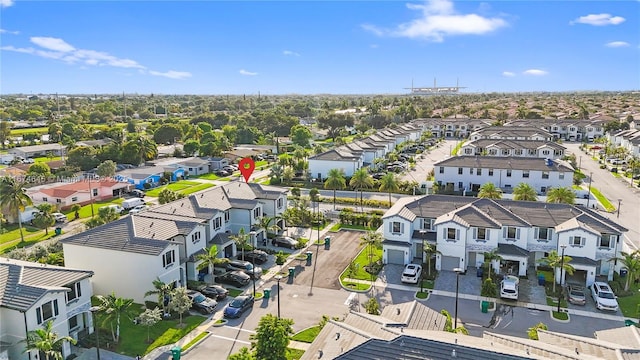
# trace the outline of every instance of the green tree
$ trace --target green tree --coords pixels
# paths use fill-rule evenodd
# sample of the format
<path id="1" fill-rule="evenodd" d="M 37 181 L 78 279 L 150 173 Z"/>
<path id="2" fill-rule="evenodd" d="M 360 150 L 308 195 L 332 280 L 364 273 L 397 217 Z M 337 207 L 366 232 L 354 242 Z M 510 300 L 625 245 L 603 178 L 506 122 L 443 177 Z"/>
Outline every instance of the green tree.
<path id="1" fill-rule="evenodd" d="M 79 212 L 81 209 L 82 208 L 81 205 L 77 204 L 75 204 L 71 207 L 71 211 L 75 212 L 74 213 L 74 217 L 76 220 L 79 219 L 80 215 Z"/>
<path id="2" fill-rule="evenodd" d="M 490 279 L 491 275 L 492 263 L 494 261 L 498 261 L 502 260 L 502 258 L 498 253 L 498 249 L 495 249 L 489 252 L 484 252 L 484 262 L 489 264 L 488 265 L 488 276 Z"/>
<path id="3" fill-rule="evenodd" d="M 344 175 L 344 171 L 341 169 L 330 169 L 328 173 L 327 178 L 324 184 L 324 188 L 333 190 L 333 205 L 334 211 L 336 204 L 336 190 L 341 190 L 346 188 L 346 180 Z"/>
<path id="4" fill-rule="evenodd" d="M 189 140 L 185 142 L 183 146 L 183 150 L 187 156 L 192 156 L 197 152 L 198 152 L 200 147 L 200 143 L 196 140 Z"/>
<path id="5" fill-rule="evenodd" d="M 24 243 L 24 237 L 20 212 L 24 211 L 25 207 L 33 204 L 31 198 L 28 196 L 24 187 L 24 183 L 20 182 L 13 178 L 7 177 L 3 177 L 0 181 L 0 208 L 5 209 L 13 214 L 17 220 L 21 239 L 21 243 Z"/>
<path id="6" fill-rule="evenodd" d="M 574 204 L 575 200 L 575 192 L 571 189 L 567 187 L 558 187 L 556 188 L 552 188 L 547 191 L 547 202 L 552 203 L 557 203 Z"/>
<path id="7" fill-rule="evenodd" d="M 96 170 L 96 174 L 101 177 L 112 177 L 115 175 L 116 171 L 116 164 L 114 161 L 110 160 L 106 160 L 99 165 L 98 166 Z"/>
<path id="8" fill-rule="evenodd" d="M 497 199 L 501 199 L 502 195 L 502 191 L 498 188 L 492 183 L 489 182 L 482 185 L 478 194 L 479 199 L 480 198 Z"/>
<path id="9" fill-rule="evenodd" d="M 164 124 L 155 131 L 153 136 L 155 143 L 160 144 L 173 144 L 178 140 L 182 139 L 182 130 L 179 126 L 172 124 Z"/>
<path id="10" fill-rule="evenodd" d="M 134 303 L 133 299 L 127 299 L 115 296 L 115 292 L 107 296 L 99 295 L 96 296 L 99 304 L 99 311 L 102 315 L 103 322 L 110 325 L 113 341 L 118 344 L 120 333 L 120 326 L 122 318 L 126 318 L 127 320 L 131 321 L 134 314 L 132 307 Z M 115 326 L 115 332 L 114 329 L 114 324 Z"/>
<path id="11" fill-rule="evenodd" d="M 228 360 L 256 360 L 256 359 L 253 353 L 246 347 L 242 347 L 238 353 L 235 353 L 229 356 Z"/>
<path id="12" fill-rule="evenodd" d="M 97 155 L 95 149 L 91 147 L 85 146 L 79 146 L 68 151 L 67 158 L 67 164 L 79 167 L 81 170 L 86 171 L 90 170 L 96 167 L 100 162 L 96 155 Z"/>
<path id="13" fill-rule="evenodd" d="M 368 231 L 365 235 L 360 238 L 361 241 L 361 245 L 365 245 L 367 247 L 369 264 L 368 267 L 370 273 L 373 273 L 373 258 L 375 253 L 375 249 L 379 247 L 382 243 L 382 234 L 375 231 Z"/>
<path id="14" fill-rule="evenodd" d="M 564 255 L 564 260 L 556 250 L 552 250 L 547 257 L 540 258 L 537 262 L 545 264 L 550 267 L 554 269 L 554 272 L 558 272 L 559 278 L 563 272 L 569 274 L 569 275 L 573 274 L 574 270 L 573 266 L 570 263 L 572 259 L 570 256 Z M 555 292 L 556 282 L 561 283 L 563 279 L 559 279 L 557 282 L 554 278 L 553 285 L 553 292 Z M 559 270 L 562 266 L 562 272 Z"/>
<path id="15" fill-rule="evenodd" d="M 142 325 L 147 327 L 147 334 L 148 336 L 147 343 L 151 343 L 150 332 L 150 327 L 151 327 L 162 320 L 162 310 L 157 307 L 153 309 L 147 309 L 138 316 L 139 322 Z"/>
<path id="16" fill-rule="evenodd" d="M 212 245 L 208 248 L 205 248 L 205 253 L 200 253 L 196 255 L 195 260 L 201 262 L 197 266 L 197 270 L 201 270 L 207 268 L 212 280 L 212 285 L 214 280 L 214 269 L 215 264 L 221 260 L 218 256 L 218 250 L 216 245 Z"/>
<path id="17" fill-rule="evenodd" d="M 49 166 L 45 163 L 35 163 L 30 166 L 27 172 L 31 175 L 49 176 L 51 174 L 51 170 Z"/>
<path id="18" fill-rule="evenodd" d="M 104 224 L 109 223 L 118 219 L 120 215 L 119 215 L 113 207 L 102 207 L 98 209 L 98 217 Z"/>
<path id="19" fill-rule="evenodd" d="M 514 189 L 513 193 L 514 195 L 514 200 L 531 201 L 537 201 L 537 194 L 534 188 L 530 184 L 526 183 L 519 183 Z"/>
<path id="20" fill-rule="evenodd" d="M 541 322 L 539 322 L 539 323 L 528 329 L 527 334 L 529 339 L 534 340 L 539 340 L 538 331 L 539 330 L 548 330 L 548 329 L 547 325 Z"/>
<path id="21" fill-rule="evenodd" d="M 165 283 L 158 278 L 157 278 L 152 282 L 154 289 L 146 292 L 144 295 L 145 297 L 153 295 L 157 295 L 157 303 L 161 308 L 163 313 L 167 315 L 167 310 L 165 304 L 165 300 L 170 296 L 173 289 L 173 285 Z"/>
<path id="22" fill-rule="evenodd" d="M 361 194 L 360 198 L 361 208 L 363 205 L 363 195 L 362 193 L 364 189 L 369 189 L 373 187 L 374 183 L 373 178 L 369 174 L 366 168 L 359 168 L 353 175 L 350 180 L 349 185 L 356 191 L 360 190 Z"/>
<path id="23" fill-rule="evenodd" d="M 280 318 L 271 314 L 267 314 L 261 318 L 256 329 L 256 333 L 251 335 L 252 347 L 255 351 L 255 358 L 259 359 L 280 360 L 287 360 L 287 348 L 290 342 L 290 338 L 293 333 L 292 325 L 294 323 L 292 319 Z"/>
<path id="24" fill-rule="evenodd" d="M 635 279 L 639 277 L 640 273 L 640 250 L 637 250 L 631 253 L 621 251 L 620 253 L 623 257 L 617 257 L 608 261 L 620 261 L 626 268 L 628 272 L 626 279 L 624 291 L 628 291 L 631 283 L 635 281 Z"/>
<path id="25" fill-rule="evenodd" d="M 183 327 L 183 314 L 189 310 L 192 306 L 192 302 L 191 298 L 187 295 L 187 291 L 186 287 L 178 287 L 173 290 L 171 295 L 171 299 L 169 303 L 169 308 L 178 312 L 179 316 L 179 327 Z"/>
<path id="26" fill-rule="evenodd" d="M 55 224 L 55 219 L 52 215 L 56 208 L 51 204 L 47 203 L 43 203 L 37 206 L 38 211 L 34 216 L 33 222 L 35 226 L 41 228 L 45 229 L 45 235 L 48 235 L 48 228 Z"/>
<path id="27" fill-rule="evenodd" d="M 11 131 L 12 124 L 9 122 L 0 120 L 0 143 L 3 149 L 7 148 L 6 147 L 6 141 L 9 139 Z"/>
<path id="28" fill-rule="evenodd" d="M 45 356 L 45 360 L 63 360 L 62 348 L 65 341 L 75 345 L 77 341 L 69 336 L 59 337 L 59 335 L 53 331 L 53 320 L 50 320 L 45 323 L 43 328 L 34 330 L 28 332 L 26 338 L 20 342 L 25 343 L 25 348 L 22 353 L 33 351 L 43 352 Z"/>
<path id="29" fill-rule="evenodd" d="M 229 238 L 235 242 L 237 248 L 239 247 L 241 250 L 242 257 L 242 261 L 244 261 L 244 251 L 248 244 L 249 239 L 249 235 L 245 233 L 245 232 L 244 228 L 240 228 L 240 229 L 236 235 L 231 235 Z"/>
<path id="30" fill-rule="evenodd" d="M 257 225 L 258 225 L 260 229 L 264 229 L 267 234 L 270 230 L 273 234 L 277 234 L 280 229 L 281 231 L 280 227 L 274 222 L 279 218 L 279 216 L 275 216 L 271 217 L 267 216 L 263 216 L 258 219 L 258 221 Z M 275 224 L 271 225 L 272 221 Z"/>
<path id="31" fill-rule="evenodd" d="M 295 176 L 295 172 L 294 171 L 291 167 L 288 167 L 284 169 L 282 176 L 283 180 L 286 184 L 290 184 L 292 180 Z"/>
<path id="32" fill-rule="evenodd" d="M 423 241 L 423 251 L 426 256 L 427 260 L 428 268 L 428 274 L 430 278 L 431 276 L 431 267 L 432 269 L 431 262 L 431 258 L 434 256 L 432 255 L 441 254 L 441 252 L 437 250 L 436 246 L 435 244 L 431 244 Z"/>
<path id="33" fill-rule="evenodd" d="M 497 287 L 495 283 L 493 281 L 491 277 L 488 277 L 482 282 L 481 295 L 482 296 L 494 298 L 497 296 Z"/>
<path id="34" fill-rule="evenodd" d="M 179 193 L 169 189 L 170 188 L 164 188 L 158 195 L 158 202 L 161 204 L 165 204 L 185 197 L 185 195 L 181 193 Z"/>
<path id="35" fill-rule="evenodd" d="M 290 133 L 290 137 L 292 142 L 297 145 L 304 147 L 309 147 L 310 141 L 313 137 L 312 133 L 306 126 L 302 125 L 296 125 L 291 128 Z"/>
<path id="36" fill-rule="evenodd" d="M 373 297 L 369 298 L 365 303 L 364 306 L 365 310 L 368 314 L 375 315 L 379 315 L 380 313 L 380 309 L 378 301 Z"/>
<path id="37" fill-rule="evenodd" d="M 397 178 L 395 174 L 391 172 L 387 172 L 380 180 L 380 184 L 379 191 L 383 192 L 384 191 L 388 191 L 389 201 L 389 206 L 393 205 L 391 197 L 391 193 L 399 191 L 399 183 Z"/>

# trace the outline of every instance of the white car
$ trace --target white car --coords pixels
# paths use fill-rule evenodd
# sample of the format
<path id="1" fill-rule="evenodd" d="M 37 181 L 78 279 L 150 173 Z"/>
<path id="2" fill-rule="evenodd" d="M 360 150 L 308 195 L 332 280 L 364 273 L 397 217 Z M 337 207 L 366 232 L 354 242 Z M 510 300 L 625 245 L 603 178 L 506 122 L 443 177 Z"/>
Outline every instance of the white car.
<path id="1" fill-rule="evenodd" d="M 147 205 L 138 205 L 129 211 L 129 214 L 136 214 L 146 210 L 149 208 Z"/>
<path id="2" fill-rule="evenodd" d="M 615 295 L 612 290 L 607 283 L 601 282 L 595 282 L 591 287 L 591 294 L 596 304 L 597 309 L 601 310 L 618 311 L 618 304 Z"/>
<path id="3" fill-rule="evenodd" d="M 28 159 L 24 159 L 22 162 L 25 164 L 34 164 L 35 162 L 35 160 L 31 158 L 26 158 Z"/>
<path id="4" fill-rule="evenodd" d="M 61 213 L 55 212 L 57 213 L 52 213 L 52 215 L 54 218 L 56 222 L 65 222 L 68 220 L 66 215 L 65 215 Z"/>
<path id="5" fill-rule="evenodd" d="M 105 207 L 111 208 L 115 209 L 114 210 L 117 214 L 121 214 L 124 210 L 125 209 L 121 206 L 117 204 L 112 204 Z"/>
<path id="6" fill-rule="evenodd" d="M 404 283 L 409 283 L 416 284 L 419 282 L 422 270 L 422 268 L 420 265 L 412 264 L 407 264 L 405 267 L 404 272 L 403 270 L 401 281 Z"/>
<path id="7" fill-rule="evenodd" d="M 500 298 L 516 300 L 518 299 L 518 295 L 519 281 L 518 277 L 509 275 L 504 278 L 501 282 L 500 289 Z"/>

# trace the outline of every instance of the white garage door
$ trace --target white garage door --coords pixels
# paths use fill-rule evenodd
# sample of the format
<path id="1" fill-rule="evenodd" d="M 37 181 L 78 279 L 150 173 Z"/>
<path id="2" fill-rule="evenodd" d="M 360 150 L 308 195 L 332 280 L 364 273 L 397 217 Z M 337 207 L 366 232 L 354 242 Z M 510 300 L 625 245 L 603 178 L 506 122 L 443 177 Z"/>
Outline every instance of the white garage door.
<path id="1" fill-rule="evenodd" d="M 453 271 L 453 269 L 458 268 L 460 263 L 459 261 L 459 257 L 443 256 L 442 257 L 441 264 L 441 268 L 442 270 Z"/>
<path id="2" fill-rule="evenodd" d="M 404 251 L 400 250 L 388 250 L 388 255 L 387 259 L 389 264 L 397 264 L 404 265 Z"/>

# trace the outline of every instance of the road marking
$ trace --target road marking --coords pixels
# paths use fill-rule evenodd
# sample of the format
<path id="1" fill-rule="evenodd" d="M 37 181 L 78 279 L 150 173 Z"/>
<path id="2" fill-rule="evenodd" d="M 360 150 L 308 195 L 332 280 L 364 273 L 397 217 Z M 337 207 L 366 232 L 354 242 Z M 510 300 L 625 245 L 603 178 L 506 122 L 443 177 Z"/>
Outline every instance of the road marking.
<path id="1" fill-rule="evenodd" d="M 355 297 L 356 297 L 356 293 L 354 292 L 349 295 L 344 303 L 344 305 L 345 305 L 349 306 L 352 302 Z"/>
<path id="2" fill-rule="evenodd" d="M 212 337 L 213 337 L 230 341 L 249 345 L 252 343 L 250 342 L 249 342 L 237 339 L 221 336 L 213 334 L 209 335 Z"/>
<path id="3" fill-rule="evenodd" d="M 234 330 L 242 331 L 247 332 L 253 334 L 257 333 L 256 332 L 251 330 L 247 330 L 239 327 L 226 326 L 226 325 L 222 327 Z"/>

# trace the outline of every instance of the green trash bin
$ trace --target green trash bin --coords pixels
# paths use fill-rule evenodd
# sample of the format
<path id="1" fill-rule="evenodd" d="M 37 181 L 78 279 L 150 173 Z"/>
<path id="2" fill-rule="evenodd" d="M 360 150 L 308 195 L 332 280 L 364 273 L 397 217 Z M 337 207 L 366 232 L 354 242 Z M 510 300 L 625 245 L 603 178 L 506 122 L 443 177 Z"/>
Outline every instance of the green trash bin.
<path id="1" fill-rule="evenodd" d="M 486 301 L 482 301 L 481 304 L 481 312 L 484 313 L 488 313 L 489 304 L 490 303 Z"/>
<path id="2" fill-rule="evenodd" d="M 627 319 L 624 322 L 626 327 L 627 326 L 631 326 L 635 325 L 635 322 L 629 319 Z"/>
<path id="3" fill-rule="evenodd" d="M 312 260 L 313 254 L 311 251 L 307 251 L 306 254 L 306 266 L 310 266 L 312 264 Z"/>
<path id="4" fill-rule="evenodd" d="M 62 228 L 60 227 L 56 227 L 55 230 L 55 235 L 61 235 L 62 233 Z"/>
<path id="5" fill-rule="evenodd" d="M 325 250 L 329 250 L 330 248 L 330 237 L 328 236 L 324 238 L 324 244 Z"/>
<path id="6" fill-rule="evenodd" d="M 173 346 L 175 347 L 171 348 L 172 358 L 174 360 L 180 360 L 181 356 L 181 350 L 182 350 L 180 346 Z"/>
<path id="7" fill-rule="evenodd" d="M 269 289 L 264 289 L 264 299 L 268 299 L 270 298 L 270 294 L 271 290 Z"/>
<path id="8" fill-rule="evenodd" d="M 288 275 L 289 281 L 293 282 L 295 275 L 295 267 L 289 267 L 288 270 Z"/>

